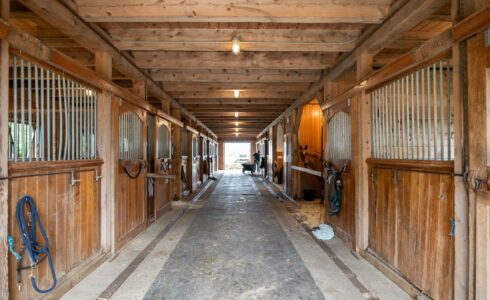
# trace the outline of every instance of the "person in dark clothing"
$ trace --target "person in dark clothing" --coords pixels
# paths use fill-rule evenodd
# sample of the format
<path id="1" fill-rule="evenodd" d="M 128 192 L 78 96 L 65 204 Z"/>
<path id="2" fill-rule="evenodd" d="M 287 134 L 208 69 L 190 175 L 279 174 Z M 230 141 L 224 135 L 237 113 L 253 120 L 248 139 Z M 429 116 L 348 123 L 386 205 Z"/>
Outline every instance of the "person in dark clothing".
<path id="1" fill-rule="evenodd" d="M 258 151 L 253 154 L 254 163 L 256 166 L 257 173 L 259 171 L 260 161 L 260 152 Z"/>

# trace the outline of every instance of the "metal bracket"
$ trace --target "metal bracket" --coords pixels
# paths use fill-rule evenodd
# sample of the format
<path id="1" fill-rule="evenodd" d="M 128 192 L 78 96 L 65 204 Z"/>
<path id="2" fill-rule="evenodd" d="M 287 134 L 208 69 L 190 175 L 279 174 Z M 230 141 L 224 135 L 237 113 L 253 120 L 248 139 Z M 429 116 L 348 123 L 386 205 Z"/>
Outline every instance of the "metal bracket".
<path id="1" fill-rule="evenodd" d="M 81 181 L 82 180 L 76 180 L 74 174 L 74 172 L 71 172 L 71 182 L 70 182 L 72 186 L 73 186 Z"/>
<path id="2" fill-rule="evenodd" d="M 99 175 L 98 172 L 97 168 L 95 171 L 95 181 L 98 182 L 103 178 L 103 175 Z"/>
<path id="3" fill-rule="evenodd" d="M 450 237 L 454 237 L 455 235 L 455 221 L 452 217 L 448 218 L 450 219 L 451 229 L 449 235 Z"/>

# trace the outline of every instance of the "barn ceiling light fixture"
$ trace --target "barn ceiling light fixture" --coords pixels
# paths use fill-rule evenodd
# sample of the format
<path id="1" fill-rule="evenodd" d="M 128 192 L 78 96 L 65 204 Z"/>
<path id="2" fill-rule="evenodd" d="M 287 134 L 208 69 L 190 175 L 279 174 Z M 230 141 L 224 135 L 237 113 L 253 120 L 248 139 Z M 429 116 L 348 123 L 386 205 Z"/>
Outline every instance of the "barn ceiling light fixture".
<path id="1" fill-rule="evenodd" d="M 239 124 L 239 122 L 235 122 L 235 125 L 238 126 Z"/>
<path id="2" fill-rule="evenodd" d="M 234 36 L 232 40 L 232 51 L 235 55 L 239 54 L 240 50 L 240 41 L 238 36 Z"/>
<path id="3" fill-rule="evenodd" d="M 238 90 L 234 90 L 234 98 L 239 98 L 240 94 L 240 91 Z"/>
<path id="4" fill-rule="evenodd" d="M 234 112 L 236 113 L 234 114 L 236 118 L 240 115 L 239 114 L 238 112 Z"/>

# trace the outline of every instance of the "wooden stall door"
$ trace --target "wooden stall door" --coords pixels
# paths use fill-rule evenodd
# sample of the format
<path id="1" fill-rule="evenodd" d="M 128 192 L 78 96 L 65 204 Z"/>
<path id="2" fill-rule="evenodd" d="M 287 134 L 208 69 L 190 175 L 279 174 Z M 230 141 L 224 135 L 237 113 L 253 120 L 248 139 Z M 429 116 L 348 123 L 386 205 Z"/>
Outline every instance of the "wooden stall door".
<path id="1" fill-rule="evenodd" d="M 145 164 L 144 145 L 146 134 L 146 112 L 127 103 L 121 102 L 119 109 L 119 118 L 115 118 L 116 123 L 114 127 L 119 133 L 119 162 L 116 168 L 115 219 L 114 223 L 115 231 L 115 249 L 118 250 L 146 227 L 147 223 L 146 179 L 146 167 L 142 167 L 141 164 Z M 128 138 L 120 140 L 125 134 Z M 126 120 L 119 124 L 122 117 Z"/>
<path id="2" fill-rule="evenodd" d="M 158 175 L 170 175 L 172 171 L 171 167 L 172 165 L 170 153 L 170 144 L 171 130 L 170 123 L 160 118 L 156 118 L 156 134 L 157 136 L 156 141 L 157 143 L 156 148 L 157 150 L 155 154 L 155 170 Z M 171 194 L 171 181 L 167 179 L 154 178 L 155 192 L 155 206 L 156 218 L 158 218 L 166 212 L 170 208 Z"/>
<path id="3" fill-rule="evenodd" d="M 15 249 L 21 249 L 18 227 L 16 222 L 15 211 L 17 201 L 25 195 L 30 195 L 34 200 L 44 228 L 49 239 L 50 249 L 58 281 L 58 287 L 50 295 L 79 281 L 80 274 L 85 269 L 97 263 L 102 254 L 100 242 L 100 184 L 96 179 L 96 173 L 100 174 L 101 161 L 85 162 L 84 168 L 75 168 L 68 163 L 59 164 L 56 173 L 42 170 L 38 165 L 29 171 L 29 176 L 12 179 L 9 184 L 11 193 L 9 194 L 10 212 L 9 231 L 15 239 Z M 11 299 L 36 299 L 40 297 L 31 287 L 28 269 L 22 272 L 23 288 L 19 291 L 17 287 L 17 263 L 12 255 L 9 258 L 9 287 Z M 48 288 L 52 281 L 47 260 L 43 260 L 34 272 L 38 285 L 42 288 Z M 22 265 L 29 265 L 29 260 L 25 254 Z M 12 175 L 16 174 L 15 166 L 11 170 Z M 79 181 L 72 184 L 72 170 L 74 179 Z M 40 163 L 45 165 L 49 163 Z"/>
<path id="4" fill-rule="evenodd" d="M 452 295 L 454 264 L 454 240 L 452 236 L 451 220 L 454 216 L 454 182 L 451 175 L 430 173 L 409 169 L 393 167 L 380 167 L 371 165 L 369 171 L 371 175 L 369 207 L 369 251 L 379 258 L 414 285 L 432 298 L 437 299 L 451 299 Z M 449 162 L 448 170 L 452 169 Z"/>

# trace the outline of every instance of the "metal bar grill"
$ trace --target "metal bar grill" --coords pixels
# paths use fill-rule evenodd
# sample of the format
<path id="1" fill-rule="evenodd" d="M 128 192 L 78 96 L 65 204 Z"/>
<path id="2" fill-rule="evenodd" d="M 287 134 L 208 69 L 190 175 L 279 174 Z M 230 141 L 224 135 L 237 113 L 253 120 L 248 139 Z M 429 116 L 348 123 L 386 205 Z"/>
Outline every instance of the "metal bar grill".
<path id="1" fill-rule="evenodd" d="M 328 151 L 329 159 L 333 160 L 340 159 L 351 159 L 352 154 L 351 135 L 351 119 L 350 115 L 344 112 L 336 112 L 328 123 L 329 131 L 329 136 Z"/>
<path id="2" fill-rule="evenodd" d="M 12 96 L 13 104 L 9 112 L 9 161 L 14 162 L 23 162 L 95 159 L 96 155 L 95 143 L 87 145 L 80 141 L 91 139 L 95 141 L 96 126 L 89 127 L 80 119 L 82 114 L 94 119 L 96 114 L 95 107 L 96 96 L 92 89 L 48 68 L 24 58 L 12 55 Z M 91 106 L 87 105 L 87 99 L 79 96 L 89 89 L 93 95 Z"/>
<path id="3" fill-rule="evenodd" d="M 119 115 L 119 159 L 124 160 L 134 160 L 143 158 L 142 153 L 141 144 L 142 140 L 141 135 L 141 121 L 137 115 L 133 112 L 125 112 Z"/>
<path id="4" fill-rule="evenodd" d="M 452 160 L 453 154 L 453 134 L 450 97 L 451 93 L 450 81 L 452 69 L 449 59 L 445 59 L 431 65 L 415 71 L 403 77 L 388 83 L 371 92 L 372 131 L 372 157 L 382 159 L 427 160 Z"/>
<path id="5" fill-rule="evenodd" d="M 163 125 L 158 128 L 158 134 L 157 132 L 158 140 L 158 155 L 157 155 L 159 159 L 168 158 L 170 157 L 170 133 L 167 127 L 168 126 Z"/>

